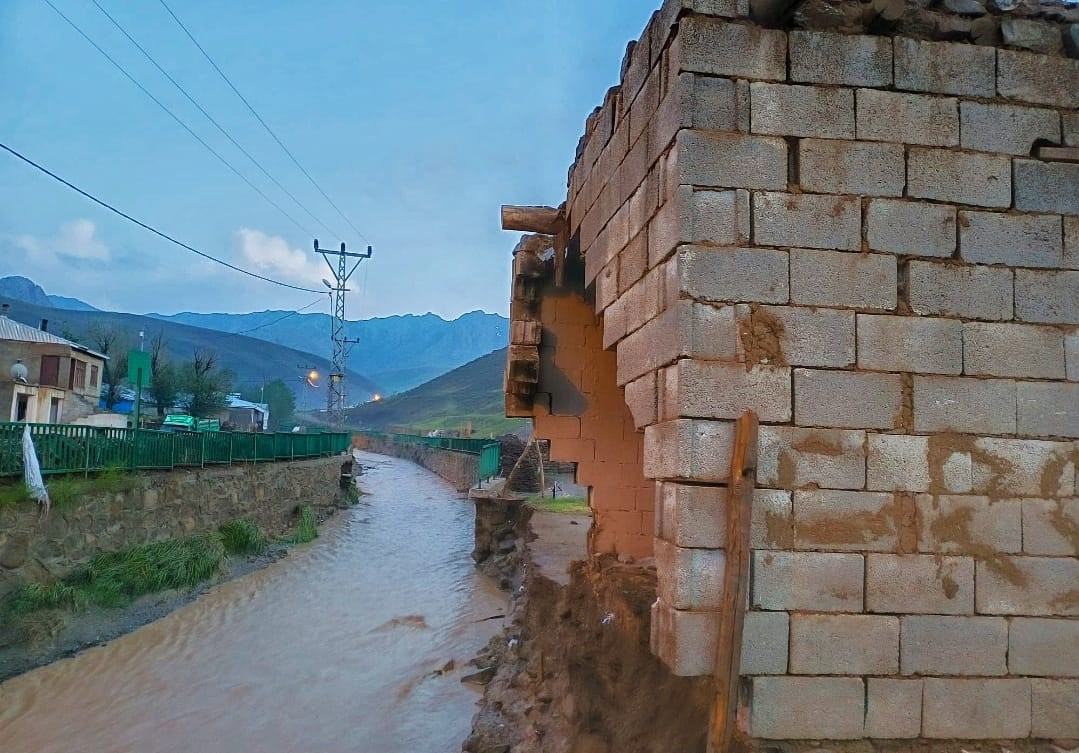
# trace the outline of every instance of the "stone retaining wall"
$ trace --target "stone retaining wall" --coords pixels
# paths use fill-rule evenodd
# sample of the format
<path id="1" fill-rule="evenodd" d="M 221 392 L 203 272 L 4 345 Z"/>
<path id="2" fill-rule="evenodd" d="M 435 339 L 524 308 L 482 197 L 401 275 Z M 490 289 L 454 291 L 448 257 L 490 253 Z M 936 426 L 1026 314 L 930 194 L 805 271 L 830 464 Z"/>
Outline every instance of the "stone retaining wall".
<path id="1" fill-rule="evenodd" d="M 477 483 L 479 476 L 479 456 L 456 451 L 446 450 L 421 444 L 401 443 L 381 438 L 372 438 L 358 435 L 353 438 L 353 448 L 405 459 L 432 471 L 454 486 L 456 492 L 466 492 Z"/>
<path id="2" fill-rule="evenodd" d="M 86 496 L 61 509 L 54 509 L 42 525 L 37 506 L 28 502 L 0 510 L 0 597 L 23 584 L 60 578 L 95 555 L 143 544 L 216 529 L 222 523 L 239 518 L 250 519 L 271 535 L 285 532 L 295 521 L 299 506 L 310 505 L 318 509 L 332 509 L 338 492 L 338 481 L 345 456 L 192 470 L 138 473 L 130 491 Z"/>
<path id="3" fill-rule="evenodd" d="M 643 477 L 656 484 L 655 511 L 627 491 L 621 504 L 636 515 L 612 531 L 611 550 L 635 546 L 644 526 L 654 527 L 659 597 L 653 609 L 653 648 L 677 675 L 708 675 L 714 670 L 726 541 L 724 517 L 734 418 L 753 409 L 761 421 L 750 596 L 742 657 L 744 734 L 763 739 L 959 738 L 1079 738 L 1079 381 L 1079 164 L 1070 161 L 1079 142 L 1079 60 L 1018 50 L 907 38 L 764 28 L 749 21 L 737 2 L 668 1 L 626 56 L 621 83 L 590 118 L 570 176 L 566 209 L 571 254 L 584 260 L 583 297 L 595 319 L 561 318 L 562 300 L 545 298 L 541 351 L 597 331 L 616 362 L 616 377 L 636 428 L 643 431 Z M 552 455 L 599 467 L 598 444 L 584 433 L 587 403 L 548 404 L 535 403 L 537 433 L 552 438 Z M 637 437 L 627 435 L 621 445 L 630 459 Z"/>

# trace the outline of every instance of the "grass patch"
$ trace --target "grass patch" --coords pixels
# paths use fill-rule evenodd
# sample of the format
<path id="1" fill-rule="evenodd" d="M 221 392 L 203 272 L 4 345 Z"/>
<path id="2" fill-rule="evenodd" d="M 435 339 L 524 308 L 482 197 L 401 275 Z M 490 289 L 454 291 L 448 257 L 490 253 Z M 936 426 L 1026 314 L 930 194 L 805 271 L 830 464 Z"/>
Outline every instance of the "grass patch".
<path id="1" fill-rule="evenodd" d="M 591 514 L 587 498 L 576 496 L 552 498 L 544 496 L 535 496 L 528 499 L 529 505 L 538 510 L 556 513 L 578 515 L 587 515 Z"/>
<path id="2" fill-rule="evenodd" d="M 126 492 L 136 487 L 139 482 L 138 477 L 121 469 L 112 469 L 87 477 L 72 475 L 57 475 L 46 477 L 45 481 L 51 504 L 54 509 L 67 509 L 78 503 L 83 497 Z M 24 482 L 19 480 L 14 482 L 0 484 L 0 508 L 32 502 Z"/>
<path id="3" fill-rule="evenodd" d="M 8 507 L 13 507 L 22 503 L 31 501 L 28 491 L 23 480 L 14 481 L 16 482 L 0 484 L 0 509 Z"/>
<path id="4" fill-rule="evenodd" d="M 255 523 L 245 519 L 238 519 L 227 523 L 218 528 L 218 532 L 225 550 L 230 554 L 240 554 L 245 555 L 262 553 L 267 544 L 266 537 Z"/>
<path id="5" fill-rule="evenodd" d="M 290 537 L 286 541 L 291 544 L 303 544 L 312 541 L 318 537 L 317 524 L 317 517 L 314 509 L 310 506 L 306 505 L 301 508 L 299 520 L 296 529 Z"/>

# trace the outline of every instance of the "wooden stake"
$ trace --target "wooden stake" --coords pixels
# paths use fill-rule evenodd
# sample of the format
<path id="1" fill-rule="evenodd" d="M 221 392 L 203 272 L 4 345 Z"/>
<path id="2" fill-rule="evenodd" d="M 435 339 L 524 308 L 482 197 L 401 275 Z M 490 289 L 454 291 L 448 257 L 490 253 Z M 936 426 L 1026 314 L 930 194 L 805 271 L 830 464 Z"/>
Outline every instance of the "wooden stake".
<path id="1" fill-rule="evenodd" d="M 708 745 L 709 753 L 724 753 L 728 751 L 736 721 L 740 678 L 739 667 L 749 574 L 751 509 L 756 476 L 758 434 L 758 418 L 754 412 L 746 411 L 736 423 L 726 510 L 727 534 L 724 587 L 720 613 L 720 625 L 715 674 L 717 693 Z"/>

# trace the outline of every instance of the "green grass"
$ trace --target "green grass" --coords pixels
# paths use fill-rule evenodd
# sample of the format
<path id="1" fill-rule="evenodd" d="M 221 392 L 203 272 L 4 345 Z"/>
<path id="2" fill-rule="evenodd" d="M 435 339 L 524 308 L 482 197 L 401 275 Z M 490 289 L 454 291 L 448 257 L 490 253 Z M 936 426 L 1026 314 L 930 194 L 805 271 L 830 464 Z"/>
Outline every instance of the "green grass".
<path id="1" fill-rule="evenodd" d="M 218 530 L 224 549 L 230 554 L 248 555 L 261 553 L 267 545 L 266 537 L 256 524 L 246 519 L 238 519 L 224 524 Z"/>
<path id="2" fill-rule="evenodd" d="M 53 509 L 66 509 L 72 507 L 85 497 L 129 491 L 139 483 L 139 477 L 120 469 L 106 471 L 87 477 L 72 475 L 63 476 L 59 475 L 46 477 L 45 482 Z M 14 482 L 0 484 L 0 508 L 32 502 L 22 479 Z"/>
<path id="3" fill-rule="evenodd" d="M 22 503 L 31 501 L 29 494 L 24 482 L 20 478 L 17 482 L 0 484 L 0 509 L 7 507 L 13 507 Z"/>
<path id="4" fill-rule="evenodd" d="M 317 524 L 317 517 L 313 507 L 304 505 L 301 509 L 300 518 L 295 531 L 287 540 L 290 544 L 303 544 L 312 541 L 318 537 Z"/>
<path id="5" fill-rule="evenodd" d="M 590 510 L 587 498 L 583 497 L 561 497 L 553 499 L 545 496 L 536 496 L 529 498 L 528 502 L 534 509 L 556 513 L 578 515 L 590 515 Z"/>

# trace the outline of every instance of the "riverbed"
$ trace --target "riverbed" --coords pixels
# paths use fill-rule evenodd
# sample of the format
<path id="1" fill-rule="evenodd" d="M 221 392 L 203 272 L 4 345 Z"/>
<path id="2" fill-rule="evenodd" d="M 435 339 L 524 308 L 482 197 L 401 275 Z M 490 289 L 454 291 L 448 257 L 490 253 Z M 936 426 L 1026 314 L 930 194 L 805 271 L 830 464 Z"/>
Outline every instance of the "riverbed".
<path id="1" fill-rule="evenodd" d="M 0 684 L 0 748 L 6 753 L 66 753 L 70 751 L 161 753 L 272 752 L 442 753 L 458 750 L 468 732 L 478 693 L 459 679 L 475 669 L 464 665 L 501 627 L 506 600 L 493 583 L 475 571 L 470 556 L 473 543 L 473 507 L 440 478 L 408 462 L 366 453 L 356 453 L 366 470 L 361 479 L 363 501 L 317 540 L 264 569 L 226 583 L 172 614 L 106 644 Z"/>

